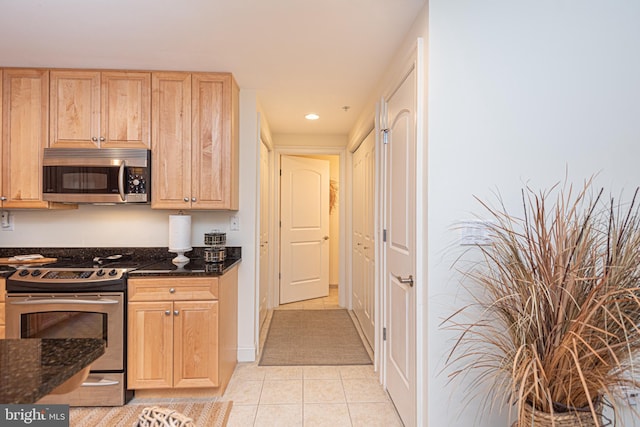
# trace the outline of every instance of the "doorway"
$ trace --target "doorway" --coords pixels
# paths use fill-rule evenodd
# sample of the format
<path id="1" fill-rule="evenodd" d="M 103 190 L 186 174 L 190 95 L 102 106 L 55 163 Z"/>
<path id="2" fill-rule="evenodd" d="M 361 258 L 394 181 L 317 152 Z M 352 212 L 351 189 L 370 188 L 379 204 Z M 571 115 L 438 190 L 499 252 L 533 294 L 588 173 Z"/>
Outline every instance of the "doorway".
<path id="1" fill-rule="evenodd" d="M 281 154 L 280 159 L 280 204 L 279 227 L 280 231 L 279 296 L 278 305 L 283 308 L 312 309 L 324 308 L 325 304 L 338 309 L 338 296 L 340 253 L 339 247 L 340 237 L 339 196 L 338 192 L 340 185 L 340 159 L 339 155 L 323 154 L 311 154 L 299 155 Z"/>

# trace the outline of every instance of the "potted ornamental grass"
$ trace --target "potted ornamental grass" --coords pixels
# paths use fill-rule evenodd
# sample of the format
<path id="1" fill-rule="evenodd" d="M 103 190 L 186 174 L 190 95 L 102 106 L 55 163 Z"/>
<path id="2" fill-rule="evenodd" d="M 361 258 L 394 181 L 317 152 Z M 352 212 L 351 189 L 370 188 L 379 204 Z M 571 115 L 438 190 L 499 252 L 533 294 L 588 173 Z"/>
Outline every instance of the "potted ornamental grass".
<path id="1" fill-rule="evenodd" d="M 484 223 L 488 229 L 487 244 L 479 245 L 456 262 L 456 268 L 462 272 L 462 283 L 471 298 L 442 324 L 445 328 L 454 330 L 457 337 L 447 360 L 448 374 L 452 380 L 465 378 L 473 387 L 490 389 L 486 403 L 492 408 L 508 406 L 518 419 L 514 426 L 525 427 L 604 426 L 610 422 L 603 414 L 604 407 L 611 406 L 614 420 L 619 420 L 623 391 L 640 387 L 640 357 L 640 215 L 637 189 L 628 202 L 621 202 L 594 189 L 591 179 L 575 193 L 570 184 L 558 184 L 548 191 L 536 192 L 528 188 L 522 191 L 522 210 L 509 213 L 501 201 L 495 206 L 479 200 L 489 217 Z"/>

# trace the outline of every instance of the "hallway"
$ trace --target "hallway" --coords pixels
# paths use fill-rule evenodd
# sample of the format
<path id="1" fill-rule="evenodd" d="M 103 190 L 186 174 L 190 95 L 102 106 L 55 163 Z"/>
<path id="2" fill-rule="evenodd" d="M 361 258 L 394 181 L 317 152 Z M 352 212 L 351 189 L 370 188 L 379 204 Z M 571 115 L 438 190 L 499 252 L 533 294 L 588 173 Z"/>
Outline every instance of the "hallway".
<path id="1" fill-rule="evenodd" d="M 228 427 L 269 426 L 303 427 L 321 426 L 342 427 L 371 426 L 390 427 L 402 425 L 391 401 L 378 381 L 378 375 L 373 369 L 373 365 L 341 366 L 258 366 L 257 362 L 238 364 L 227 390 L 222 399 L 233 401 L 233 408 L 229 420 Z M 339 309 L 337 287 L 331 287 L 329 296 L 305 301 L 281 305 L 277 310 L 298 309 Z M 260 339 L 260 347 L 264 344 L 268 328 L 266 325 Z M 270 322 L 271 312 L 265 321 Z"/>

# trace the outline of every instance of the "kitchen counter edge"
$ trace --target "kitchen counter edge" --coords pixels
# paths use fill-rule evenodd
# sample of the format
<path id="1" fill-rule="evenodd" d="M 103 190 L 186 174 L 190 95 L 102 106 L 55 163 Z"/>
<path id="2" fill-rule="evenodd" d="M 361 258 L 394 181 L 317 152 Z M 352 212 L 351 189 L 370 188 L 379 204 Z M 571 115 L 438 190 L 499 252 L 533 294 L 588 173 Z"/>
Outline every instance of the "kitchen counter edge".
<path id="1" fill-rule="evenodd" d="M 242 258 L 226 259 L 218 271 L 217 265 L 212 270 L 208 271 L 200 268 L 194 270 L 186 269 L 182 269 L 174 265 L 172 269 L 171 267 L 164 269 L 152 269 L 159 264 L 167 264 L 171 261 L 165 261 L 142 268 L 138 270 L 134 270 L 128 273 L 128 278 L 153 277 L 214 277 L 221 276 L 225 274 L 241 262 Z"/>

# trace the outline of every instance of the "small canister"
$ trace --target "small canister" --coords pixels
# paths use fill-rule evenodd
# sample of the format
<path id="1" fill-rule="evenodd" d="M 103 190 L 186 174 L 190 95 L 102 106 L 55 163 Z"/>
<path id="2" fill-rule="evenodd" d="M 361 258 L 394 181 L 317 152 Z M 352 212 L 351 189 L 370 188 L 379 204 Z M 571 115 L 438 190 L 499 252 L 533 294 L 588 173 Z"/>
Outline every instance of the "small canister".
<path id="1" fill-rule="evenodd" d="M 204 238 L 204 242 L 206 246 L 226 246 L 226 233 L 214 231 L 215 232 L 205 233 Z"/>
<path id="2" fill-rule="evenodd" d="M 212 273 L 222 273 L 224 269 L 224 264 L 222 263 L 209 263 L 205 264 L 205 272 Z"/>
<path id="3" fill-rule="evenodd" d="M 205 262 L 210 263 L 216 263 L 223 262 L 226 257 L 226 249 L 223 247 L 213 247 L 209 248 L 204 248 L 204 258 Z"/>

